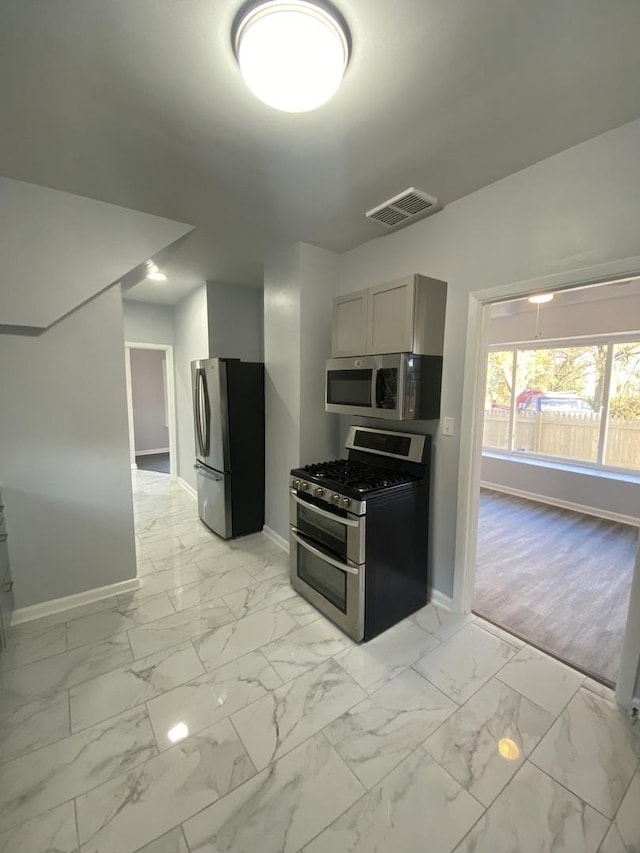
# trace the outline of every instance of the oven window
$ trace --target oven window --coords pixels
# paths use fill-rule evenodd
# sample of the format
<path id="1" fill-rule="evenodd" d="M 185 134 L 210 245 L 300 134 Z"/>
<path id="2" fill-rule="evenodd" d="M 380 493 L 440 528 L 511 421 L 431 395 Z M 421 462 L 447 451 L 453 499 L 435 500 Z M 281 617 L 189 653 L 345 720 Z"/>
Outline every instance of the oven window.
<path id="1" fill-rule="evenodd" d="M 325 562 L 314 554 L 308 551 L 298 543 L 297 548 L 297 573 L 299 577 L 343 613 L 346 613 L 347 589 L 347 577 L 346 573 Z"/>
<path id="2" fill-rule="evenodd" d="M 318 514 L 311 506 L 307 507 L 297 503 L 297 522 L 296 526 L 301 533 L 331 549 L 339 558 L 345 558 L 347 554 L 347 526 L 338 520 L 334 521 Z"/>
<path id="3" fill-rule="evenodd" d="M 355 406 L 370 407 L 372 402 L 371 397 L 372 369 L 355 369 L 353 370 L 336 370 L 327 372 L 327 403 L 331 404 Z"/>

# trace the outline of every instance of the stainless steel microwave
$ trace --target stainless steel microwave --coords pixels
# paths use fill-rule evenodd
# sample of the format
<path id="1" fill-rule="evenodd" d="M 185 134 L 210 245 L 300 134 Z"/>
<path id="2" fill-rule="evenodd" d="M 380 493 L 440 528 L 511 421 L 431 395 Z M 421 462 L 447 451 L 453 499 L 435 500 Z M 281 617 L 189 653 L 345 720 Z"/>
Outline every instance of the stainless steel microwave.
<path id="1" fill-rule="evenodd" d="M 439 419 L 442 369 L 442 356 L 420 356 L 409 353 L 381 355 L 331 359 L 326 362 L 325 396 L 325 408 L 328 412 L 396 420 Z"/>

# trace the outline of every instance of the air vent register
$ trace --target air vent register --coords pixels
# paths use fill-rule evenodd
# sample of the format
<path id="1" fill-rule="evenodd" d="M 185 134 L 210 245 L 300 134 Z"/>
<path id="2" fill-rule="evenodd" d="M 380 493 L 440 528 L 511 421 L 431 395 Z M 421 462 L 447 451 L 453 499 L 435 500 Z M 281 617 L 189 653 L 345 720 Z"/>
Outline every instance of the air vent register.
<path id="1" fill-rule="evenodd" d="M 438 210 L 438 200 L 424 192 L 415 188 L 411 187 L 378 206 L 366 212 L 366 217 L 375 221 L 390 229 L 412 222 Z"/>

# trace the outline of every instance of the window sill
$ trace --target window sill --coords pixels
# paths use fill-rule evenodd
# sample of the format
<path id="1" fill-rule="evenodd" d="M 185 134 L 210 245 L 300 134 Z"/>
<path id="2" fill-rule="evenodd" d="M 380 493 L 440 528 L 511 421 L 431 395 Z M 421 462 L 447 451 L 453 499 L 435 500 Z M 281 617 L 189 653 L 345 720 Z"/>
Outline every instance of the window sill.
<path id="1" fill-rule="evenodd" d="M 623 472 L 591 467 L 574 463 L 556 461 L 545 458 L 534 458 L 492 450 L 482 450 L 482 456 L 484 457 L 559 471 L 563 471 L 585 475 L 602 479 L 635 484 L 640 484 L 640 474 L 628 474 Z"/>

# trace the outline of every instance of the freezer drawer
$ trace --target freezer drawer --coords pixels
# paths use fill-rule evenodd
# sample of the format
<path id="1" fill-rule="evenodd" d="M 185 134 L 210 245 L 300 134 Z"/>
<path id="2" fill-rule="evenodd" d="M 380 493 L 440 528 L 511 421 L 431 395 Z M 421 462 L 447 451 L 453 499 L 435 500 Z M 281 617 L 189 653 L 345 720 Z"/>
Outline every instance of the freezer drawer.
<path id="1" fill-rule="evenodd" d="M 231 538 L 233 534 L 231 504 L 231 475 L 219 472 L 196 463 L 195 467 L 197 479 L 198 509 L 200 518 L 212 531 L 225 539 Z"/>

